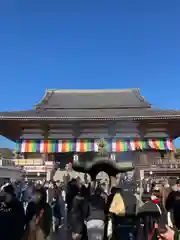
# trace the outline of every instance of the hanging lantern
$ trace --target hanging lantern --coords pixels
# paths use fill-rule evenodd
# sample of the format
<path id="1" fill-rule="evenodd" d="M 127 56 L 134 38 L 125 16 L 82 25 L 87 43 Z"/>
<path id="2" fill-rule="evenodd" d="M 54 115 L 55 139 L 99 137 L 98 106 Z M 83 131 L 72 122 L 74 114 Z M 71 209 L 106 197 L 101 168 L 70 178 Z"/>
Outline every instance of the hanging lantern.
<path id="1" fill-rule="evenodd" d="M 116 161 L 116 154 L 115 153 L 111 153 L 110 158 L 112 161 Z"/>
<path id="2" fill-rule="evenodd" d="M 79 161 L 79 157 L 76 153 L 73 157 L 73 163 L 78 163 Z"/>

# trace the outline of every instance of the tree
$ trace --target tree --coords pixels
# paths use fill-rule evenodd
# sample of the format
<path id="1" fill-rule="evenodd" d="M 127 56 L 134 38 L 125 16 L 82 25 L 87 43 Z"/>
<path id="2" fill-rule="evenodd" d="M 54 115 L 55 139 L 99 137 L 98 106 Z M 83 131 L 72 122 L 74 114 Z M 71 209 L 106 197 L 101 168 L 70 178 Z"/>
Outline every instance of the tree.
<path id="1" fill-rule="evenodd" d="M 14 154 L 12 150 L 8 148 L 0 148 L 0 156 L 4 158 L 11 159 L 14 157 Z"/>

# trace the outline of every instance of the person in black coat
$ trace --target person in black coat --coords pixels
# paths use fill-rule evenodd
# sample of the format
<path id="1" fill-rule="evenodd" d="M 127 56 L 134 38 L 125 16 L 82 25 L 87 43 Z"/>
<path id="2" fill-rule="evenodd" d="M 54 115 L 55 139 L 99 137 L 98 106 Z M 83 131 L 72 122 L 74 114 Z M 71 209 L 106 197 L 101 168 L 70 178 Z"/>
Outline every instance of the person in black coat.
<path id="1" fill-rule="evenodd" d="M 103 239 L 104 239 L 104 235 L 105 217 L 105 208 L 106 204 L 105 200 L 102 196 L 103 190 L 100 188 L 96 188 L 94 194 L 90 197 L 89 202 L 89 212 L 87 220 L 87 225 L 88 239 L 91 240 L 91 239 L 94 240 L 94 238 Z"/>
<path id="2" fill-rule="evenodd" d="M 88 202 L 85 196 L 85 192 L 86 192 L 85 186 L 82 186 L 79 191 L 77 195 L 74 198 L 72 203 L 71 216 L 71 220 L 72 236 L 73 240 L 79 239 L 82 240 L 87 240 L 87 231 L 85 223 L 86 218 L 87 220 L 88 214 L 88 210 L 89 210 L 88 206 Z"/>
<path id="3" fill-rule="evenodd" d="M 76 196 L 79 190 L 76 179 L 72 179 L 71 182 L 70 180 L 67 186 L 66 197 L 66 202 L 68 210 L 69 213 L 71 210 L 74 197 Z"/>
<path id="4" fill-rule="evenodd" d="M 137 201 L 137 200 L 132 191 L 126 191 L 126 190 L 122 188 L 116 187 L 115 192 L 115 193 L 120 194 L 124 203 L 125 211 L 125 213 L 120 216 L 119 216 L 115 214 L 111 214 L 112 216 L 112 220 L 113 230 L 112 239 L 116 239 L 121 240 L 121 239 L 125 240 L 131 238 L 132 234 L 134 237 L 136 234 L 135 229 L 136 221 Z"/>
<path id="5" fill-rule="evenodd" d="M 180 180 L 178 179 L 175 186 L 170 193 L 167 198 L 165 203 L 166 209 L 170 214 L 171 222 L 173 223 L 174 227 L 180 230 Z"/>
<path id="6" fill-rule="evenodd" d="M 158 236 L 160 232 L 159 230 L 164 231 L 162 232 L 166 231 L 166 225 L 168 224 L 167 219 L 167 212 L 163 203 L 163 189 L 162 187 L 157 185 L 152 190 L 151 196 L 149 200 L 142 205 L 138 210 L 139 225 L 138 232 L 139 239 L 143 238 L 143 240 L 156 239 L 158 239 Z"/>
<path id="7" fill-rule="evenodd" d="M 14 189 L 12 185 L 8 185 L 3 188 L 4 201 L 1 205 L 0 212 L 0 239 L 3 240 L 21 240 L 22 237 L 24 232 L 25 220 L 25 215 L 23 205 L 16 197 Z"/>

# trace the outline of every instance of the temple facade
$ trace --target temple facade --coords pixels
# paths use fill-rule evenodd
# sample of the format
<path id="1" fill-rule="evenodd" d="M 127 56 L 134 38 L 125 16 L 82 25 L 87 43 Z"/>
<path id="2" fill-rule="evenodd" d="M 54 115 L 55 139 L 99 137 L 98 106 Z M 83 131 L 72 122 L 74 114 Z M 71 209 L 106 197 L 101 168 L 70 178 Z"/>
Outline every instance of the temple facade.
<path id="1" fill-rule="evenodd" d="M 115 161 L 122 166 L 131 163 L 137 168 L 146 168 L 149 170 L 157 163 L 162 164 L 165 158 L 168 163 L 174 165 L 174 149 L 173 140 L 180 136 L 179 126 L 180 122 L 180 111 L 174 110 L 166 110 L 154 108 L 140 93 L 139 89 L 126 89 L 124 90 L 47 90 L 41 102 L 32 109 L 24 111 L 0 112 L 0 133 L 16 143 L 16 153 L 23 154 L 23 158 L 28 158 L 28 154 L 37 153 L 41 154 L 43 161 L 43 165 L 48 165 L 48 169 L 51 169 L 55 162 L 63 168 L 68 162 L 79 161 L 84 162 L 93 161 L 93 156 L 103 151 L 107 154 L 110 161 Z"/>

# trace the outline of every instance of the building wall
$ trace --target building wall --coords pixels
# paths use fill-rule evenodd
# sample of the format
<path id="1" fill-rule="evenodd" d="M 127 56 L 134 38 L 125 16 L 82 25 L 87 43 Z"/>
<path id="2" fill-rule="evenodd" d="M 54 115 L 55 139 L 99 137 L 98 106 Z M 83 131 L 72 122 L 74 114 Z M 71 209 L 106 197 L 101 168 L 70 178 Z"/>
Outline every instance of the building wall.
<path id="1" fill-rule="evenodd" d="M 46 166 L 44 166 L 44 163 L 43 154 L 39 153 L 26 153 L 20 158 L 16 158 L 14 161 L 16 166 L 18 166 L 22 168 L 25 173 L 25 175 L 29 173 L 30 174 L 32 175 L 33 174 L 36 176 L 44 174 L 46 174 Z"/>
<path id="2" fill-rule="evenodd" d="M 144 165 L 149 166 L 157 164 L 162 164 L 164 162 L 169 162 L 171 161 L 170 157 L 170 153 L 166 152 L 168 153 L 165 152 L 161 154 L 159 151 L 145 151 L 143 152 L 137 152 L 136 155 L 136 164 L 139 165 Z"/>
<path id="3" fill-rule="evenodd" d="M 116 162 L 122 167 L 132 167 L 134 164 L 136 160 L 136 153 L 134 152 L 130 152 L 130 151 L 128 152 L 124 152 L 116 153 Z"/>
<path id="4" fill-rule="evenodd" d="M 131 121 L 91 121 L 84 121 L 73 123 L 64 122 L 53 124 L 49 124 L 49 128 L 45 131 L 39 128 L 39 125 L 35 126 L 34 125 L 34 129 L 28 129 L 28 127 L 23 129 L 23 133 L 21 137 L 23 139 L 43 139 L 45 135 L 50 139 L 57 139 L 62 138 L 60 139 L 77 138 L 86 139 L 90 138 L 94 139 L 115 137 L 118 138 L 141 138 L 142 136 L 148 138 L 164 137 L 168 137 L 167 130 L 164 126 L 159 123 L 153 123 L 149 125 L 148 129 L 144 129 L 144 126 L 141 126 L 139 122 Z"/>
<path id="5" fill-rule="evenodd" d="M 21 178 L 22 174 L 20 170 L 21 169 L 11 169 L 7 167 L 0 167 L 0 178 L 3 179 L 8 178 L 14 180 L 22 179 Z"/>

